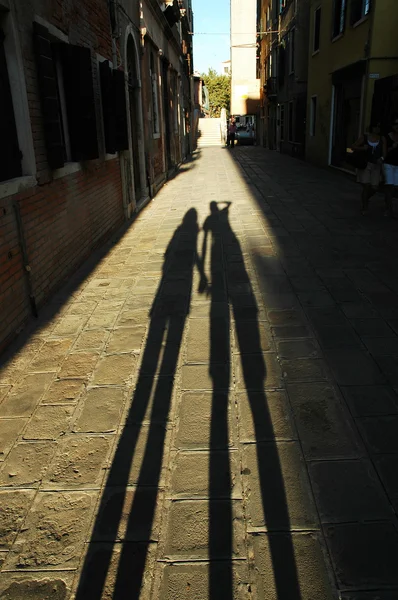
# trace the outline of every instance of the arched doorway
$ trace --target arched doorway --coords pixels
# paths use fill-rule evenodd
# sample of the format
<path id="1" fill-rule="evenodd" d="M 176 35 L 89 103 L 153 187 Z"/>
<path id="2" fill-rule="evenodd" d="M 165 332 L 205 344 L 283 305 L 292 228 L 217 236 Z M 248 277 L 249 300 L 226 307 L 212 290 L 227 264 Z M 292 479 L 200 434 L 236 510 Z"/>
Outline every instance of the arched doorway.
<path id="1" fill-rule="evenodd" d="M 127 59 L 128 81 L 129 110 L 130 122 L 132 159 L 133 163 L 134 181 L 134 189 L 136 202 L 139 202 L 143 191 L 141 183 L 140 162 L 140 145 L 139 141 L 141 128 L 140 117 L 141 108 L 140 104 L 141 100 L 141 92 L 139 75 L 137 71 L 136 49 L 132 35 L 129 33 L 127 45 Z"/>

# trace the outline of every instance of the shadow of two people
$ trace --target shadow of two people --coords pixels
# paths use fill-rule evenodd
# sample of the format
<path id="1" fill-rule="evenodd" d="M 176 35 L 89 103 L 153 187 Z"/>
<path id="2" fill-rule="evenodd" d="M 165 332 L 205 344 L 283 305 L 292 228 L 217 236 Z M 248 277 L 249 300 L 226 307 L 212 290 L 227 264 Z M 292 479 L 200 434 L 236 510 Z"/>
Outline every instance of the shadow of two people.
<path id="1" fill-rule="evenodd" d="M 231 228 L 229 217 L 231 202 L 214 202 L 210 202 L 210 213 L 203 224 L 204 238 L 200 256 L 197 249 L 199 231 L 198 216 L 195 208 L 188 209 L 165 251 L 161 278 L 150 313 L 150 324 L 141 366 L 129 412 L 109 471 L 75 600 L 101 600 L 105 587 L 112 586 L 112 599 L 139 600 L 147 565 L 149 549 L 153 539 L 153 527 L 165 449 L 167 423 L 169 419 L 176 371 L 187 317 L 190 312 L 195 265 L 200 275 L 198 293 L 210 297 L 209 330 L 210 344 L 209 371 L 212 381 L 209 462 L 209 600 L 230 600 L 234 599 L 233 580 L 233 504 L 231 497 L 232 479 L 230 463 L 230 448 L 229 413 L 232 363 L 231 356 L 231 312 L 236 334 L 236 354 L 240 361 L 244 385 L 250 406 L 255 430 L 257 458 L 262 507 L 269 536 L 269 544 L 278 599 L 297 600 L 301 598 L 290 530 L 290 523 L 282 472 L 265 391 L 266 365 L 261 345 L 257 304 L 239 241 Z M 132 465 L 145 421 L 149 423 L 138 476 L 131 478 Z M 128 487 L 135 486 L 127 518 L 123 513 Z M 203 269 L 210 252 L 210 283 Z M 109 493 L 117 488 L 117 501 L 110 506 Z M 110 573 L 117 545 L 119 564 Z M 102 538 L 107 540 L 106 547 L 96 548 L 96 542 Z M 285 531 L 281 546 L 281 536 L 273 536 L 272 531 Z M 124 519 L 124 532 L 121 540 L 119 529 Z M 266 437 L 267 444 L 260 443 Z"/>

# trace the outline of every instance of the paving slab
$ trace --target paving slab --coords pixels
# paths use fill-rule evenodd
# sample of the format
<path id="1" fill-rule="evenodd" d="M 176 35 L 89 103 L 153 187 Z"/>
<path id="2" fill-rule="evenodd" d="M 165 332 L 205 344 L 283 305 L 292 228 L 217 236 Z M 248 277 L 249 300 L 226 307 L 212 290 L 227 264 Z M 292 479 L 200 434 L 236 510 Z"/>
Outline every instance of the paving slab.
<path id="1" fill-rule="evenodd" d="M 0 547 L 2 550 L 9 549 L 12 545 L 17 535 L 34 500 L 34 492 L 26 490 L 0 490 L 0 497 L 1 508 L 0 515 Z"/>
<path id="2" fill-rule="evenodd" d="M 326 350 L 325 357 L 328 362 L 337 382 L 341 385 L 372 385 L 384 383 L 385 379 L 377 364 L 373 360 L 366 352 L 354 349 L 345 350 L 341 349 L 338 350 Z"/>
<path id="3" fill-rule="evenodd" d="M 217 582 L 217 600 L 229 600 L 231 596 L 231 588 L 234 600 L 250 600 L 252 597 L 249 572 L 246 565 L 236 561 L 231 565 L 226 561 L 219 561 L 213 564 L 201 563 L 168 564 L 162 567 L 159 588 L 155 587 L 155 591 L 162 600 L 200 600 L 211 597 L 209 584 L 210 576 Z"/>
<path id="4" fill-rule="evenodd" d="M 210 556 L 213 560 L 241 558 L 245 557 L 245 539 L 242 501 L 236 500 L 211 499 L 211 501 L 205 500 L 185 500 L 172 502 L 168 510 L 168 522 L 165 541 L 162 545 L 161 557 L 174 561 L 207 560 Z M 212 535 L 209 529 L 210 521 L 210 512 L 217 528 Z"/>
<path id="5" fill-rule="evenodd" d="M 259 598 L 266 598 L 270 600 L 279 600 L 279 598 L 298 598 L 305 600 L 321 599 L 326 600 L 334 600 L 335 596 L 332 587 L 329 573 L 325 565 L 322 543 L 318 534 L 312 533 L 293 533 L 292 535 L 280 533 L 256 536 L 253 541 L 256 572 L 256 578 Z"/>
<path id="6" fill-rule="evenodd" d="M 75 421 L 73 428 L 74 432 L 95 433 L 107 433 L 114 432 L 118 427 L 125 398 L 124 390 L 120 388 L 104 387 L 90 388 L 80 401 L 79 414 Z"/>
<path id="7" fill-rule="evenodd" d="M 4 463 L 0 471 L 0 486 L 5 487 L 38 488 L 43 479 L 56 450 L 57 446 L 56 442 L 43 441 L 38 442 L 28 442 L 16 443 Z"/>
<path id="8" fill-rule="evenodd" d="M 219 392 L 214 394 L 203 392 L 186 392 L 182 394 L 176 435 L 174 444 L 177 448 L 189 450 L 198 449 L 210 449 L 210 443 L 213 450 L 222 449 L 235 443 L 235 437 L 233 423 L 234 416 L 232 404 L 226 393 Z M 210 423 L 213 423 L 213 437 L 211 437 Z"/>
<path id="9" fill-rule="evenodd" d="M 377 386 L 357 386 L 341 387 L 341 390 L 353 416 L 358 417 L 380 415 L 390 415 L 398 413 L 398 397 L 393 388 L 386 386 L 375 385 Z"/>
<path id="10" fill-rule="evenodd" d="M 307 459 L 350 458 L 360 456 L 363 452 L 353 426 L 350 422 L 348 412 L 343 406 L 334 389 L 327 383 L 301 383 L 288 385 L 288 391 L 304 453 Z"/>
<path id="11" fill-rule="evenodd" d="M 389 521 L 378 523 L 363 523 L 332 525 L 325 528 L 326 537 L 339 585 L 344 588 L 362 589 L 371 588 L 376 589 L 382 586 L 398 586 L 398 573 L 396 567 L 398 556 L 398 532 L 394 523 Z"/>
<path id="12" fill-rule="evenodd" d="M 21 574 L 15 573 L 3 573 L 0 582 L 0 595 L 7 600 L 67 600 L 71 591 L 73 578 L 73 574 L 63 571 L 57 572 L 55 571 L 51 573 L 25 573 Z"/>
<path id="13" fill-rule="evenodd" d="M 39 570 L 60 569 L 76 569 L 79 563 L 84 539 L 95 504 L 95 494 L 91 492 L 81 492 L 49 493 L 43 492 L 38 494 L 24 523 L 23 530 L 18 534 L 15 542 L 5 562 L 5 569 L 35 569 Z"/>
<path id="14" fill-rule="evenodd" d="M 398 438 L 397 434 L 398 420 L 398 416 L 380 416 L 374 417 L 356 419 L 364 440 L 368 448 L 371 453 L 398 453 Z"/>
<path id="15" fill-rule="evenodd" d="M 242 456 L 243 482 L 248 514 L 247 525 L 251 531 L 269 531 L 304 530 L 317 529 L 318 521 L 309 483 L 304 467 L 304 462 L 298 442 L 277 442 L 244 446 Z"/>
<path id="16" fill-rule="evenodd" d="M 82 575 L 75 587 L 76 587 L 69 600 L 96 600 L 100 598 L 116 600 L 125 600 L 127 591 L 139 600 L 149 600 L 155 561 L 156 544 L 140 543 L 132 543 L 122 544 L 96 543 L 89 549 Z M 122 558 L 129 568 L 118 569 Z"/>
<path id="17" fill-rule="evenodd" d="M 178 452 L 172 464 L 172 477 L 170 487 L 171 496 L 175 499 L 224 498 L 242 499 L 242 493 L 240 475 L 240 459 L 238 451 L 214 451 L 208 452 L 199 451 L 191 452 Z"/>
<path id="18" fill-rule="evenodd" d="M 393 518 L 393 512 L 378 479 L 376 472 L 369 461 L 362 460 L 330 461 L 314 462 L 310 464 L 309 470 L 318 509 L 322 523 L 332 523 L 358 521 L 387 520 Z"/>

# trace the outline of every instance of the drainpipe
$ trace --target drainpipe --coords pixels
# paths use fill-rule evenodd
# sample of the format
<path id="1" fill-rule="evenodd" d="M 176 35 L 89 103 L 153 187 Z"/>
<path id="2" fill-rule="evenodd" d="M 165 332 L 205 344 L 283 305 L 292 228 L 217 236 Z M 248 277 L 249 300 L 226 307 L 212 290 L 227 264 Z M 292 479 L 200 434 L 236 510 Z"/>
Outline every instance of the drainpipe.
<path id="1" fill-rule="evenodd" d="M 28 293 L 31 311 L 32 315 L 36 318 L 38 317 L 38 313 L 37 308 L 35 297 L 33 291 L 33 286 L 31 274 L 31 268 L 29 264 L 28 256 L 20 211 L 20 208 L 18 202 L 13 202 L 13 206 L 17 225 L 18 239 L 21 250 L 23 261 L 24 273 L 26 286 Z"/>

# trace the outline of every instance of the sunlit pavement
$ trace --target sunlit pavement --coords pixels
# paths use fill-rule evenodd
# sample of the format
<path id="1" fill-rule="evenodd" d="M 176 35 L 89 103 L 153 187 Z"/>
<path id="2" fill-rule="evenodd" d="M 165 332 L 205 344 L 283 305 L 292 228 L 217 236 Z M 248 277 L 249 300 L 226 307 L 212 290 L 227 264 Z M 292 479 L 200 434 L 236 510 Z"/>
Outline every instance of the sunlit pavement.
<path id="1" fill-rule="evenodd" d="M 0 597 L 9 600 L 247 600 L 392 600 L 398 597 L 398 401 L 398 281 L 397 276 L 398 223 L 384 218 L 382 198 L 374 200 L 369 217 L 359 216 L 359 189 L 349 178 L 258 148 L 204 148 L 164 187 L 152 203 L 111 244 L 86 264 L 43 312 L 35 329 L 30 328 L 12 349 L 0 375 L 0 564 Z"/>

